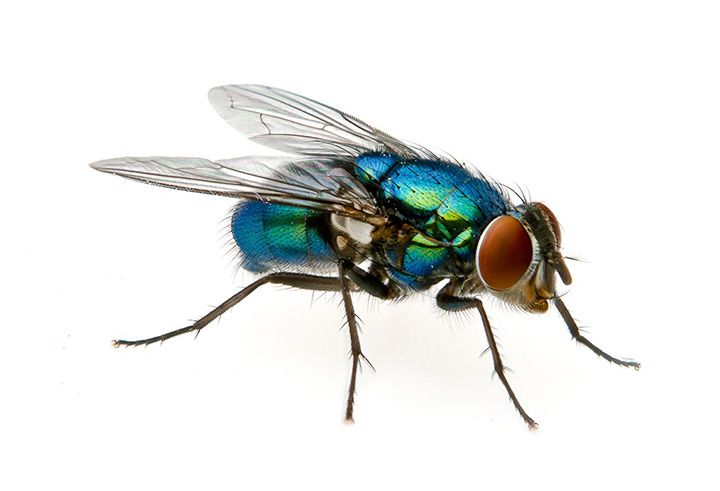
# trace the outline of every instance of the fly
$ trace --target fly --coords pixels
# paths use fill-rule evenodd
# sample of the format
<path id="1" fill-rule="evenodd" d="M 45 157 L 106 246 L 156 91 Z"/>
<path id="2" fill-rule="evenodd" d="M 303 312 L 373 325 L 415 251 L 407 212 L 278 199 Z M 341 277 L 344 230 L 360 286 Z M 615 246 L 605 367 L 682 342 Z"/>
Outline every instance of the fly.
<path id="1" fill-rule="evenodd" d="M 506 378 L 505 369 L 481 297 L 491 295 L 514 307 L 533 313 L 546 312 L 552 304 L 564 320 L 573 338 L 601 357 L 617 365 L 639 369 L 640 363 L 611 356 L 584 338 L 556 289 L 556 276 L 567 286 L 573 280 L 561 251 L 561 230 L 556 216 L 544 203 L 524 201 L 514 204 L 505 189 L 454 159 L 393 137 L 341 111 L 287 91 L 258 85 L 234 85 L 212 88 L 209 93 L 210 103 L 225 121 L 253 141 L 293 156 L 279 157 L 256 156 L 214 161 L 200 158 L 133 157 L 104 160 L 90 164 L 96 170 L 143 182 L 181 190 L 224 196 L 239 200 L 232 213 L 230 229 L 243 268 L 261 276 L 191 325 L 147 339 L 114 341 L 115 346 L 147 345 L 201 330 L 264 284 L 279 284 L 313 291 L 340 292 L 349 329 L 352 366 L 344 418 L 352 422 L 358 367 L 364 359 L 351 293 L 359 290 L 383 300 L 398 300 L 440 284 L 435 297 L 438 307 L 447 311 L 477 310 L 480 315 L 497 375 L 522 418 L 532 429 L 537 423 L 526 413 Z"/>

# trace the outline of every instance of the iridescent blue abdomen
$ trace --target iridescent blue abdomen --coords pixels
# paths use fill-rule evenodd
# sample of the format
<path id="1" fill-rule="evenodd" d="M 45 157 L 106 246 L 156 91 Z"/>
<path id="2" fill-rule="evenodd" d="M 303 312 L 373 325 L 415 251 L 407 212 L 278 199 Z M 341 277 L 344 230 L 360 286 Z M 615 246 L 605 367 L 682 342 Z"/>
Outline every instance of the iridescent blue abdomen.
<path id="1" fill-rule="evenodd" d="M 294 270 L 299 271 L 328 269 L 336 265 L 336 255 L 321 236 L 319 230 L 324 222 L 324 213 L 309 209 L 256 201 L 241 201 L 233 212 L 231 223 L 231 232 L 241 254 L 243 268 L 253 272 L 262 272 L 270 270 Z"/>

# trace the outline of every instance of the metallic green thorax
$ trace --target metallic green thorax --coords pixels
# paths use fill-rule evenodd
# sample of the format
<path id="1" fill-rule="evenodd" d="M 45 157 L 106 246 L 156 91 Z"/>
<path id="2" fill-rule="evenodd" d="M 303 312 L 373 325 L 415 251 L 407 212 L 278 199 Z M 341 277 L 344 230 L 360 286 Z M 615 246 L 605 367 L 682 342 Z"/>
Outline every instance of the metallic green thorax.
<path id="1" fill-rule="evenodd" d="M 503 194 L 484 178 L 474 175 L 462 166 L 437 160 L 403 160 L 397 155 L 386 153 L 369 153 L 358 157 L 355 162 L 355 172 L 360 181 L 375 194 L 379 204 L 391 219 L 391 231 L 379 231 L 376 251 L 389 262 L 395 279 L 414 288 L 427 287 L 446 277 L 467 274 L 473 270 L 474 251 L 481 233 L 492 219 L 506 212 L 509 206 Z M 410 232 L 400 224 L 410 224 Z"/>

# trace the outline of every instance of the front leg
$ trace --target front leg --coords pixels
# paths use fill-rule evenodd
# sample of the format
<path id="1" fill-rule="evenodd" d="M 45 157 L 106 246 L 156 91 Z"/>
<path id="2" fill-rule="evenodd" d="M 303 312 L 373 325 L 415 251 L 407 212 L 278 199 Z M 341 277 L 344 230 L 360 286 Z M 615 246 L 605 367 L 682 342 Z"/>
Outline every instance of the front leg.
<path id="1" fill-rule="evenodd" d="M 436 298 L 437 305 L 444 310 L 454 312 L 475 308 L 479 311 L 483 324 L 486 336 L 489 344 L 489 348 L 492 354 L 495 372 L 503 384 L 509 396 L 518 412 L 531 429 L 537 427 L 537 423 L 527 414 L 521 405 L 510 385 L 505 375 L 505 370 L 499 350 L 492 331 L 490 323 L 481 300 L 476 298 L 460 297 L 455 294 L 455 284 L 452 281 L 440 290 Z"/>
<path id="2" fill-rule="evenodd" d="M 582 335 L 574 319 L 562 300 L 559 297 L 554 300 L 554 303 L 566 324 L 572 336 L 577 342 L 586 346 L 597 355 L 606 360 L 617 365 L 634 368 L 635 370 L 639 370 L 641 366 L 641 363 L 631 360 L 623 360 L 610 355 L 599 348 Z"/>

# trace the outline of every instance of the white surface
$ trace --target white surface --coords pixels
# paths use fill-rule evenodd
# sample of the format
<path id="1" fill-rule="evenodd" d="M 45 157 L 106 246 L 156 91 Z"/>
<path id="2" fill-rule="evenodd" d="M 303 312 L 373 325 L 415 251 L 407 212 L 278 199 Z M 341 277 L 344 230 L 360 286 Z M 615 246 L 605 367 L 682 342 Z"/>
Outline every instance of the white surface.
<path id="1" fill-rule="evenodd" d="M 447 2 L 435 7 L 356 4 L 205 2 L 202 10 L 173 3 L 123 2 L 113 5 L 69 1 L 26 3 L 5 8 L 0 23 L 4 73 L 0 93 L 3 159 L 2 216 L 2 304 L 0 457 L 2 489 L 529 489 L 601 489 L 716 488 L 717 400 L 717 182 L 719 118 L 718 11 L 714 2 L 504 2 L 467 8 Z M 378 371 L 361 374 L 354 427 L 341 422 L 349 369 L 347 332 L 339 330 L 342 314 L 335 300 L 268 286 L 193 340 L 191 336 L 143 349 L 111 349 L 110 339 L 144 337 L 186 325 L 246 283 L 223 253 L 223 220 L 233 201 L 144 186 L 91 171 L 89 161 L 126 155 L 166 155 L 226 158 L 262 152 L 225 125 L 206 102 L 206 89 L 223 83 L 262 83 L 286 88 L 342 108 L 395 135 L 450 151 L 502 182 L 519 184 L 552 207 L 564 227 L 567 252 L 590 261 L 571 265 L 575 280 L 566 302 L 600 347 L 644 362 L 640 373 L 608 365 L 572 342 L 557 313 L 534 317 L 489 307 L 518 396 L 542 428 L 529 433 L 492 374 L 479 319 L 447 320 L 426 297 L 391 306 L 356 298 L 364 322 L 363 347 Z"/>

